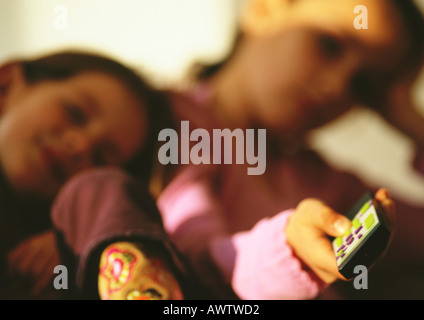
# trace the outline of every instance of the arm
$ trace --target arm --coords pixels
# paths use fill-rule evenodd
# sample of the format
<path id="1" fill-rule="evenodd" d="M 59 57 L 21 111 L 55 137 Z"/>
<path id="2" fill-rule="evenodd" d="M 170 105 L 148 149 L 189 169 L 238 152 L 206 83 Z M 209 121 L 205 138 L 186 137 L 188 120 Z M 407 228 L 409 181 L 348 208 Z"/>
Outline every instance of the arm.
<path id="1" fill-rule="evenodd" d="M 411 139 L 415 143 L 415 147 L 417 151 L 417 156 L 414 163 L 416 169 L 424 173 L 424 113 L 418 110 L 418 107 L 414 101 L 412 92 L 413 86 L 416 81 L 417 72 L 414 72 L 405 76 L 400 80 L 395 82 L 387 91 L 388 93 L 386 99 L 376 106 L 377 110 L 388 123 Z"/>
<path id="2" fill-rule="evenodd" d="M 234 289 L 242 299 L 311 299 L 316 297 L 326 284 L 315 275 L 313 271 L 300 260 L 289 243 L 286 232 L 288 224 L 294 214 L 294 210 L 288 210 L 268 219 L 263 219 L 255 225 L 253 229 L 247 232 L 233 235 L 232 242 L 237 253 L 235 257 L 235 266 L 231 282 Z"/>
<path id="3" fill-rule="evenodd" d="M 120 170 L 107 168 L 87 171 L 74 177 L 63 187 L 54 204 L 52 211 L 52 221 L 58 233 L 58 237 L 64 264 L 70 269 L 69 273 L 71 278 L 69 286 L 75 287 L 83 297 L 98 298 L 98 278 L 100 261 L 108 254 L 109 249 L 104 251 L 108 245 L 120 242 L 128 242 L 127 249 L 133 253 L 134 257 L 139 257 L 138 261 L 147 256 L 148 249 L 153 251 L 143 260 L 149 262 L 150 257 L 163 261 L 167 265 L 174 267 L 173 271 L 177 272 L 175 255 L 163 229 L 160 217 L 153 200 L 145 187 L 136 180 L 130 177 Z M 111 292 L 100 291 L 101 297 L 114 297 Z M 133 274 L 139 274 L 146 264 L 142 264 Z M 144 248 L 139 247 L 135 248 L 131 243 L 141 244 Z M 117 259 L 123 258 L 121 254 Z"/>
<path id="4" fill-rule="evenodd" d="M 244 299 L 306 299 L 315 297 L 325 285 L 310 268 L 305 266 L 293 249 L 293 244 L 304 241 L 304 239 L 297 239 L 289 243 L 285 231 L 290 220 L 292 225 L 302 229 L 300 224 L 290 218 L 294 212 L 302 212 L 302 209 L 284 211 L 273 217 L 262 219 L 250 230 L 232 234 L 228 231 L 224 215 L 225 211 L 220 205 L 210 182 L 215 180 L 212 173 L 193 166 L 181 173 L 175 181 L 164 191 L 159 200 L 159 205 L 164 221 L 165 227 L 178 248 L 188 258 L 198 277 L 216 292 L 222 289 L 225 284 L 229 285 L 238 297 Z M 326 253 L 323 266 L 333 263 L 330 272 L 334 278 L 326 278 L 327 282 L 335 281 L 335 257 Z M 330 242 L 324 231 L 306 239 L 313 243 L 318 239 L 329 245 Z M 335 215 L 334 211 L 324 210 L 327 215 Z M 308 251 L 309 247 L 301 248 L 300 252 Z M 316 265 L 320 266 L 320 262 L 313 261 Z M 323 226 L 314 226 L 317 230 Z M 323 246 L 322 250 L 327 250 L 327 246 Z M 323 210 L 323 204 L 318 210 Z"/>
<path id="5" fill-rule="evenodd" d="M 397 84 L 393 89 L 393 91 L 387 100 L 386 105 L 379 108 L 380 112 L 386 120 L 396 128 L 400 130 L 422 147 L 424 146 L 424 133 L 423 129 L 424 125 L 424 115 L 418 111 L 411 97 L 411 83 L 405 81 L 405 82 Z"/>
<path id="6" fill-rule="evenodd" d="M 182 299 L 182 294 L 181 289 L 170 268 L 156 252 L 148 249 L 145 245 L 136 243 L 123 241 L 112 243 L 103 250 L 100 260 L 98 282 L 98 286 L 100 298 L 104 300 L 178 300 Z"/>
<path id="7" fill-rule="evenodd" d="M 413 164 L 416 170 L 424 174 L 424 116 L 423 112 L 419 112 L 417 107 L 413 102 L 411 98 L 410 88 L 407 84 L 402 84 L 397 88 L 393 99 L 393 103 L 388 105 L 388 107 L 383 114 L 386 120 L 399 130 L 409 137 L 415 144 L 416 156 Z"/>
<path id="8" fill-rule="evenodd" d="M 13 274 L 18 274 L 31 279 L 31 290 L 35 297 L 45 292 L 50 288 L 54 275 L 53 271 L 56 266 L 60 264 L 59 254 L 57 250 L 54 232 L 51 229 L 40 234 L 35 235 L 23 241 L 9 252 L 8 259 L 9 268 Z"/>
<path id="9" fill-rule="evenodd" d="M 328 236 L 342 236 L 352 224 L 347 218 L 333 210 L 320 200 L 314 199 L 306 199 L 299 203 L 295 210 L 281 213 L 269 219 L 263 219 L 248 233 L 236 235 L 234 241 L 237 246 L 237 252 L 236 265 L 240 265 L 239 269 L 235 270 L 232 284 L 243 298 L 250 299 L 301 299 L 314 298 L 326 284 L 330 284 L 339 279 L 345 280 L 343 276 L 338 272 L 334 252 Z M 385 189 L 380 189 L 376 194 L 376 198 L 384 208 L 388 216 L 390 225 L 394 225 L 394 203 Z M 248 268 L 240 268 L 244 265 L 252 267 Z"/>
<path id="10" fill-rule="evenodd" d="M 164 226 L 171 240 L 189 263 L 199 280 L 216 294 L 226 297 L 232 296 L 227 286 L 232 269 L 232 260 L 233 250 L 231 245 L 223 245 L 218 261 L 212 261 L 209 248 L 213 242 L 217 242 L 221 239 L 228 239 L 225 222 L 220 204 L 216 200 L 211 186 L 208 182 L 213 180 L 213 173 L 208 170 L 204 171 L 199 169 L 204 167 L 190 167 L 180 174 L 167 186 L 158 199 L 157 203 L 163 219 Z"/>

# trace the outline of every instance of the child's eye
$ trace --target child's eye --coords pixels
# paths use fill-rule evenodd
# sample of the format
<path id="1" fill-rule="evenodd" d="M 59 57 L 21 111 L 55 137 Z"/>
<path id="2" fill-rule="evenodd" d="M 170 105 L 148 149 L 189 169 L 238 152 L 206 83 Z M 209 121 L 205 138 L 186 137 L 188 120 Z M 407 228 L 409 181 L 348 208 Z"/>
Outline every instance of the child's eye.
<path id="1" fill-rule="evenodd" d="M 70 102 L 66 102 L 65 104 L 64 102 L 64 108 L 67 114 L 70 118 L 73 123 L 77 125 L 84 125 L 87 121 L 87 117 L 85 113 L 82 109 L 82 108 L 75 104 Z"/>
<path id="2" fill-rule="evenodd" d="M 318 42 L 320 50 L 326 57 L 331 58 L 336 58 L 340 56 L 343 52 L 343 45 L 341 41 L 337 38 L 331 35 L 325 34 L 319 36 Z"/>

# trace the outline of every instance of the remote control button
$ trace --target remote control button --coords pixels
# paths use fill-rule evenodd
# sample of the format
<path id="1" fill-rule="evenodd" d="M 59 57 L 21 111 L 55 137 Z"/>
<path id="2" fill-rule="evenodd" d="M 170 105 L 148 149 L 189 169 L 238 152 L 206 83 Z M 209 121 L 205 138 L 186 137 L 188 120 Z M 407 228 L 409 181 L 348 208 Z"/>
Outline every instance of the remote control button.
<path id="1" fill-rule="evenodd" d="M 335 243 L 339 248 L 343 243 L 343 239 L 342 237 L 338 237 L 336 238 L 335 239 Z"/>
<path id="2" fill-rule="evenodd" d="M 365 203 L 362 208 L 361 207 L 360 213 L 364 214 L 369 208 L 371 204 L 371 201 L 370 201 L 366 203 Z"/>
<path id="3" fill-rule="evenodd" d="M 356 229 L 360 227 L 361 225 L 361 223 L 359 219 L 357 218 L 356 218 L 352 221 L 352 225 L 354 229 Z"/>
<path id="4" fill-rule="evenodd" d="M 355 234 L 358 234 L 363 227 L 361 224 L 358 229 L 357 227 L 356 231 L 355 229 Z"/>
<path id="5" fill-rule="evenodd" d="M 374 217 L 371 213 L 365 220 L 364 222 L 366 229 L 369 229 L 374 225 L 375 221 Z"/>

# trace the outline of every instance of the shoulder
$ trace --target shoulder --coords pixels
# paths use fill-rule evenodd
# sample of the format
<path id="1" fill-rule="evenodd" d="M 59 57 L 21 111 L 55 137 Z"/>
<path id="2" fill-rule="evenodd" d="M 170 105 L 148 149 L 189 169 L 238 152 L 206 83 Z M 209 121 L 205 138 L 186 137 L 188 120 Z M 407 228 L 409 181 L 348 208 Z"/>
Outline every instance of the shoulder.
<path id="1" fill-rule="evenodd" d="M 211 100 L 211 92 L 209 86 L 205 83 L 201 83 L 192 87 L 179 90 L 169 91 L 168 96 L 171 102 L 171 108 L 178 122 L 181 121 L 186 120 L 190 122 L 190 129 L 200 128 L 209 129 L 217 128 L 218 124 L 213 112 L 213 106 Z"/>

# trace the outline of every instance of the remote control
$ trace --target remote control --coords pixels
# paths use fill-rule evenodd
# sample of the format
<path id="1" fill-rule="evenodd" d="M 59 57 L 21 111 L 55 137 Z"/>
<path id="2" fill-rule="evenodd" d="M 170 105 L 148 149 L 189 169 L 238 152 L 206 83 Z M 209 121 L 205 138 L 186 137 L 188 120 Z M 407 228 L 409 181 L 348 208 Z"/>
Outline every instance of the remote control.
<path id="1" fill-rule="evenodd" d="M 387 247 L 390 236 L 390 230 L 387 223 L 384 211 L 374 197 L 371 192 L 363 196 L 359 202 L 353 207 L 346 216 L 352 221 L 352 227 L 342 236 L 333 239 L 332 243 L 336 258 L 337 264 L 339 271 L 346 279 L 350 279 L 354 277 L 354 268 L 359 265 L 369 268 L 372 264 L 383 252 Z"/>

